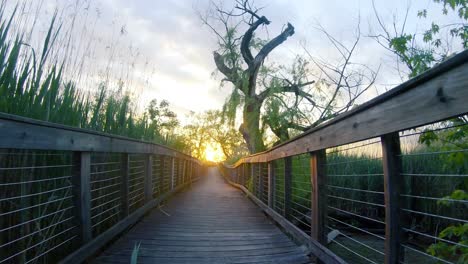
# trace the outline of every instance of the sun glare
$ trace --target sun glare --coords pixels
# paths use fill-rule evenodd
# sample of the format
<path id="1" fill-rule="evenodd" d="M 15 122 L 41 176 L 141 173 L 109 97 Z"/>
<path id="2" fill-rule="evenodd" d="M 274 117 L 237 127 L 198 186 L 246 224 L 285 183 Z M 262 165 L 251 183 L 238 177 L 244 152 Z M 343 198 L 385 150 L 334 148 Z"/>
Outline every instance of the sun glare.
<path id="1" fill-rule="evenodd" d="M 222 151 L 219 146 L 211 144 L 207 146 L 205 150 L 205 158 L 207 161 L 218 162 L 225 160 L 225 157 Z"/>

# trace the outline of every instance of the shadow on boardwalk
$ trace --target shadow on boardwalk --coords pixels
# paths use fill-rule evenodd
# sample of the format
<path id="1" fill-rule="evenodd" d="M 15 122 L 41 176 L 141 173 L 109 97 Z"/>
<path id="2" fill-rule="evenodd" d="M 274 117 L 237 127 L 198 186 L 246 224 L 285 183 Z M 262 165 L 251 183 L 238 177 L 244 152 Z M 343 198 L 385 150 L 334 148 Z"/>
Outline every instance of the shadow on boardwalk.
<path id="1" fill-rule="evenodd" d="M 203 177 L 190 188 L 172 198 L 160 209 L 155 209 L 147 216 L 94 260 L 95 263 L 130 263 L 132 250 L 137 243 L 141 243 L 138 258 L 138 263 L 310 263 L 309 259 L 303 249 L 295 244 L 284 234 L 240 191 L 225 183 L 216 168 L 211 168 L 207 176 Z"/>

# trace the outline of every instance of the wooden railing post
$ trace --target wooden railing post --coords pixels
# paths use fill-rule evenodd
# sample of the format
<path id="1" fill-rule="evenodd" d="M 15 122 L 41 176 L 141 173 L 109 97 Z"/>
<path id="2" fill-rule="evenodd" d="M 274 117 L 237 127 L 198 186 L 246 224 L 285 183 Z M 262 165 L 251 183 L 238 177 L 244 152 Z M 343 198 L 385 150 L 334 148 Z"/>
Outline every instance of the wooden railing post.
<path id="1" fill-rule="evenodd" d="M 170 159 L 172 160 L 171 171 L 171 190 L 175 189 L 174 188 L 175 174 L 175 158 L 173 157 Z"/>
<path id="2" fill-rule="evenodd" d="M 390 264 L 399 263 L 404 260 L 404 254 L 401 246 L 402 240 L 401 220 L 400 211 L 400 195 L 403 184 L 403 178 L 400 173 L 401 169 L 401 154 L 400 141 L 398 132 L 387 134 L 381 137 L 383 156 L 384 187 L 385 207 L 385 263 Z"/>
<path id="3" fill-rule="evenodd" d="M 145 199 L 146 202 L 148 202 L 152 200 L 152 186 L 153 188 L 152 181 L 152 174 L 153 158 L 151 154 L 146 154 L 145 157 L 145 164 L 146 166 L 144 183 Z"/>
<path id="4" fill-rule="evenodd" d="M 320 150 L 311 153 L 310 161 L 311 177 L 311 184 L 312 188 L 311 193 L 311 237 L 320 243 L 325 245 L 327 241 L 327 235 L 325 225 L 327 212 L 326 179 L 326 150 Z"/>
<path id="5" fill-rule="evenodd" d="M 284 160 L 284 217 L 289 220 L 290 216 L 291 208 L 291 197 L 292 177 L 292 158 L 290 157 L 285 157 Z"/>
<path id="6" fill-rule="evenodd" d="M 187 171 L 187 166 L 186 161 L 184 158 L 182 161 L 182 179 L 181 179 L 179 184 L 181 184 L 185 183 L 186 179 L 185 179 L 187 174 L 186 169 Z"/>
<path id="7" fill-rule="evenodd" d="M 91 210 L 91 203 L 90 180 L 91 160 L 91 156 L 90 152 L 73 152 L 73 175 L 72 179 L 73 183 L 73 191 L 75 207 L 77 215 L 78 225 L 80 228 L 80 239 L 82 244 L 86 244 L 87 242 L 91 241 L 92 237 Z"/>
<path id="8" fill-rule="evenodd" d="M 263 176 L 262 171 L 263 163 L 258 163 L 258 179 L 257 177 L 258 183 L 258 197 L 261 201 L 263 197 L 264 188 L 263 183 L 264 178 L 263 180 Z"/>
<path id="9" fill-rule="evenodd" d="M 254 166 L 255 168 L 254 164 L 256 163 L 250 163 L 250 177 L 249 177 L 251 180 L 253 186 L 255 184 L 254 179 Z"/>
<path id="10" fill-rule="evenodd" d="M 122 209 L 121 213 L 123 218 L 127 217 L 129 214 L 129 207 L 128 196 L 129 188 L 128 190 L 129 170 L 129 159 L 130 157 L 128 153 L 123 153 L 121 157 L 121 199 Z"/>
<path id="11" fill-rule="evenodd" d="M 267 163 L 268 167 L 268 205 L 270 208 L 274 208 L 275 186 L 275 178 L 274 180 L 275 175 L 274 174 L 273 161 Z"/>
<path id="12" fill-rule="evenodd" d="M 190 168 L 189 171 L 189 175 L 188 179 L 189 177 L 189 182 L 193 181 L 192 180 L 193 174 L 193 161 L 190 161 L 189 163 L 190 167 L 189 165 Z"/>

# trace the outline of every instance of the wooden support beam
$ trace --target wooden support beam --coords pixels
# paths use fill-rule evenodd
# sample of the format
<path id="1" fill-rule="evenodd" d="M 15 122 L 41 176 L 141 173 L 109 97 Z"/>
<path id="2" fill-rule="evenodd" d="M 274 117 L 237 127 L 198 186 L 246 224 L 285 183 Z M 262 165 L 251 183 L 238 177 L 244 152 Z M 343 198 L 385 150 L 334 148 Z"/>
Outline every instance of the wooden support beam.
<path id="1" fill-rule="evenodd" d="M 270 208 L 274 208 L 275 186 L 275 181 L 274 176 L 275 178 L 274 171 L 274 161 L 271 162 L 268 162 L 268 205 Z"/>
<path id="2" fill-rule="evenodd" d="M 122 153 L 121 156 L 121 200 L 122 208 L 121 215 L 122 219 L 129 215 L 129 207 L 128 196 L 129 188 L 128 190 L 129 174 L 129 161 L 130 155 L 127 153 Z"/>
<path id="3" fill-rule="evenodd" d="M 310 161 L 311 181 L 312 188 L 311 193 L 311 235 L 312 239 L 316 240 L 321 244 L 326 245 L 327 241 L 326 230 L 325 224 L 327 212 L 326 180 L 326 150 L 320 150 L 311 153 Z"/>
<path id="4" fill-rule="evenodd" d="M 73 183 L 73 192 L 75 207 L 77 218 L 77 225 L 80 229 L 79 233 L 81 244 L 85 244 L 92 240 L 91 208 L 90 176 L 91 162 L 91 156 L 90 152 L 73 152 L 73 175 L 72 179 Z"/>
<path id="5" fill-rule="evenodd" d="M 255 182 L 254 173 L 255 167 L 255 163 L 251 163 L 250 166 L 250 173 L 249 171 L 250 178 L 249 178 L 252 183 L 252 188 L 253 186 L 252 191 L 255 196 Z"/>
<path id="6" fill-rule="evenodd" d="M 387 134 L 381 137 L 383 156 L 384 187 L 385 207 L 385 263 L 390 264 L 401 263 L 404 259 L 404 253 L 401 246 L 402 240 L 402 235 L 400 209 L 401 209 L 400 195 L 403 183 L 403 178 L 400 173 L 401 169 L 401 157 L 400 140 L 398 132 Z"/>
<path id="7" fill-rule="evenodd" d="M 291 157 L 288 157 L 284 158 L 284 217 L 289 220 L 290 220 L 291 210 L 291 201 L 292 173 L 292 159 Z"/>
<path id="8" fill-rule="evenodd" d="M 258 185 L 258 192 L 257 194 L 259 199 L 262 200 L 263 192 L 264 191 L 263 180 L 264 175 L 262 173 L 262 169 L 263 163 L 258 163 L 258 179 L 257 177 Z"/>
<path id="9" fill-rule="evenodd" d="M 172 163 L 171 168 L 171 190 L 173 190 L 175 186 L 175 162 L 175 158 L 172 157 L 171 160 Z"/>
<path id="10" fill-rule="evenodd" d="M 194 168 L 193 167 L 193 162 L 189 161 L 189 179 L 190 181 L 193 177 Z"/>
<path id="11" fill-rule="evenodd" d="M 146 165 L 144 182 L 145 202 L 150 202 L 148 201 L 152 200 L 152 192 L 153 182 L 152 177 L 153 173 L 152 172 L 153 162 L 153 158 L 151 154 L 146 154 L 145 157 L 145 165 Z"/>

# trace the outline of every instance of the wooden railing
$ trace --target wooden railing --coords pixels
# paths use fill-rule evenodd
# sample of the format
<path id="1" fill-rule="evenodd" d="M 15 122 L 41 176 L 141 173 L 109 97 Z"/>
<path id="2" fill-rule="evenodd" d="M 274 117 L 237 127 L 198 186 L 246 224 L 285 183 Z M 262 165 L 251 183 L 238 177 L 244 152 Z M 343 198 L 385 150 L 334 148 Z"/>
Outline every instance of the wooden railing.
<path id="1" fill-rule="evenodd" d="M 438 233 L 447 227 L 468 224 L 468 205 L 466 201 L 447 198 L 453 204 L 451 210 L 439 202 L 458 189 L 467 190 L 468 166 L 468 122 L 465 116 L 468 112 L 468 51 L 464 51 L 415 78 L 348 112 L 287 142 L 261 153 L 242 158 L 233 166 L 222 166 L 222 172 L 229 182 L 241 188 L 259 205 L 299 241 L 308 244 L 313 254 L 326 263 L 342 263 L 338 256 L 351 263 L 421 263 L 430 262 L 453 263 L 462 258 L 460 250 L 448 257 L 440 253 L 430 254 L 429 247 L 437 242 L 467 250 L 466 242 L 456 237 L 440 237 Z M 446 138 L 457 133 L 458 137 Z M 458 157 L 455 164 L 452 156 Z"/>
<path id="2" fill-rule="evenodd" d="M 151 209 L 157 206 L 175 192 L 196 180 L 203 173 L 204 167 L 200 161 L 177 151 L 164 146 L 117 136 L 64 126 L 0 113 L 0 263 L 53 263 L 59 261 L 66 263 L 81 263 L 133 224 Z"/>

